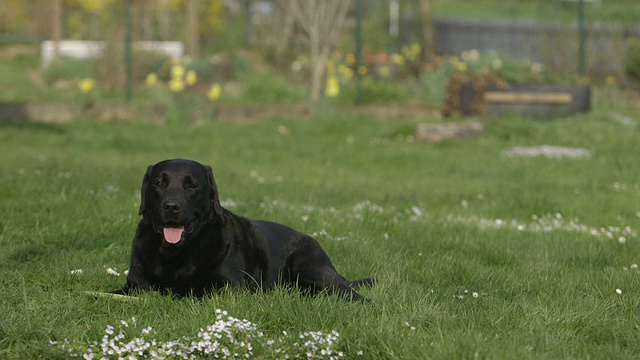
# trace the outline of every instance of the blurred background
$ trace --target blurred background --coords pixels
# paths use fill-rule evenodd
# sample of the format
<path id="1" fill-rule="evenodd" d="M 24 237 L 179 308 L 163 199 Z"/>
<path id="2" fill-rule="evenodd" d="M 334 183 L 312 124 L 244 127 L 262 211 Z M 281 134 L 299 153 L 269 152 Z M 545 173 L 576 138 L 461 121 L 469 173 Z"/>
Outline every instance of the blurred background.
<path id="1" fill-rule="evenodd" d="M 605 85 L 635 92 L 640 76 L 640 7 L 635 0 L 387 0 L 381 1 L 349 0 L 304 1 L 293 0 L 0 0 L 0 102 L 47 100 L 74 101 L 89 109 L 98 102 L 123 100 L 160 105 L 155 113 L 161 121 L 186 115 L 172 108 L 200 108 L 214 101 L 217 107 L 227 104 L 366 104 L 444 109 L 451 92 L 451 80 L 453 76 L 519 84 L 545 83 Z M 188 113 L 186 117 L 197 118 L 209 115 Z"/>

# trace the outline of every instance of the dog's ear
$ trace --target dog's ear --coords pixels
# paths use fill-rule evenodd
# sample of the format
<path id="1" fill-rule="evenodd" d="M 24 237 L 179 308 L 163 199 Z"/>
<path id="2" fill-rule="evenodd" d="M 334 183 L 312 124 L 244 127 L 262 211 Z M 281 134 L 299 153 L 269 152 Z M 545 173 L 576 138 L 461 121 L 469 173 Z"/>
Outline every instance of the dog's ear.
<path id="1" fill-rule="evenodd" d="M 141 188 L 140 193 L 141 197 L 140 202 L 139 215 L 143 214 L 145 210 L 145 202 L 149 179 L 154 166 L 155 165 L 149 165 L 143 179 Z"/>
<path id="2" fill-rule="evenodd" d="M 220 203 L 218 190 L 213 174 L 212 168 L 209 165 L 205 166 L 207 172 L 207 176 L 208 184 L 210 188 L 211 192 L 211 201 L 214 213 L 217 215 L 222 213 L 222 207 Z"/>

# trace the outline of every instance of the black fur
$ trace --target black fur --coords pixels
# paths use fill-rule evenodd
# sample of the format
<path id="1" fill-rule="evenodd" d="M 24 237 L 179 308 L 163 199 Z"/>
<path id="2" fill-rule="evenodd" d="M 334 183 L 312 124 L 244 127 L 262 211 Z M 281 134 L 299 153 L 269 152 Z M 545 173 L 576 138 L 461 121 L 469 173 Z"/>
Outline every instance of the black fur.
<path id="1" fill-rule="evenodd" d="M 355 291 L 362 285 L 371 285 L 372 279 L 348 281 L 336 271 L 327 255 L 312 237 L 280 224 L 266 221 L 252 220 L 236 215 L 221 206 L 217 187 L 211 168 L 190 160 L 175 159 L 163 161 L 148 167 L 142 183 L 140 213 L 142 217 L 133 241 L 130 269 L 125 286 L 114 293 L 127 294 L 134 289 L 142 291 L 153 289 L 169 292 L 180 296 L 191 295 L 200 296 L 227 285 L 238 288 L 268 289 L 279 283 L 296 285 L 300 288 L 313 294 L 324 290 L 342 295 L 354 301 L 368 301 Z M 180 241 L 172 245 L 163 235 L 164 226 L 185 228 Z"/>

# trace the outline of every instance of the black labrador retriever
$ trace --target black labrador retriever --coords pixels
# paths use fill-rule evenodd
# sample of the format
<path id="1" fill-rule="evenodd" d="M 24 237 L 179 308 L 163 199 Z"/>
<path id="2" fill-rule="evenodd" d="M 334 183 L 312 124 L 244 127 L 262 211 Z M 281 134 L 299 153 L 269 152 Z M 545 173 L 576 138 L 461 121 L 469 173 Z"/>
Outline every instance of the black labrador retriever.
<path id="1" fill-rule="evenodd" d="M 336 271 L 327 255 L 312 237 L 280 224 L 266 221 L 252 220 L 236 215 L 221 206 L 218 191 L 211 168 L 190 160 L 175 159 L 162 161 L 148 167 L 142 183 L 140 213 L 142 217 L 133 241 L 130 269 L 125 286 L 113 293 L 127 295 L 133 290 L 143 291 L 153 289 L 182 296 L 190 295 L 201 296 L 224 286 L 239 288 L 268 289 L 277 284 L 291 284 L 312 294 L 325 290 L 330 293 L 342 295 L 354 301 L 368 301 L 355 291 L 360 287 L 373 284 L 371 279 L 348 281 Z"/>

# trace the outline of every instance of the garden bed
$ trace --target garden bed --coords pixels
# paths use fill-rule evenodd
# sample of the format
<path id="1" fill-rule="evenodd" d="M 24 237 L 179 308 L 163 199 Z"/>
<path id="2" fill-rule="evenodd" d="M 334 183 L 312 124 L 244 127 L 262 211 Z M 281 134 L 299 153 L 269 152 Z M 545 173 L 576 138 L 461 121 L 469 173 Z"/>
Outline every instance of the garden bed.
<path id="1" fill-rule="evenodd" d="M 52 102 L 0 102 L 0 121 L 24 121 L 50 123 L 68 123 L 80 118 L 87 118 L 99 121 L 129 121 L 136 117 L 135 105 L 131 105 L 121 102 L 98 102 L 89 107 L 83 107 L 75 103 Z M 217 105 L 215 112 L 215 119 L 219 121 L 242 122 L 256 121 L 269 118 L 298 119 L 307 120 L 313 117 L 313 111 L 306 105 L 264 104 L 255 104 L 251 105 L 241 104 Z M 384 121 L 388 120 L 417 121 L 431 120 L 441 118 L 438 109 L 417 107 L 383 106 L 360 106 L 358 107 L 345 107 L 335 108 L 339 112 L 364 116 Z M 163 107 L 150 105 L 141 112 L 150 122 L 166 122 Z M 204 119 L 196 119 L 197 122 Z"/>
<path id="2" fill-rule="evenodd" d="M 499 116 L 511 114 L 535 118 L 551 118 L 589 111 L 591 106 L 591 91 L 589 85 L 552 85 L 548 84 L 536 85 L 530 85 L 490 84 L 481 90 L 472 83 L 464 84 L 460 93 L 461 112 L 465 115 L 473 115 L 476 109 L 480 109 L 489 114 Z M 480 100 L 481 104 L 474 104 Z"/>

